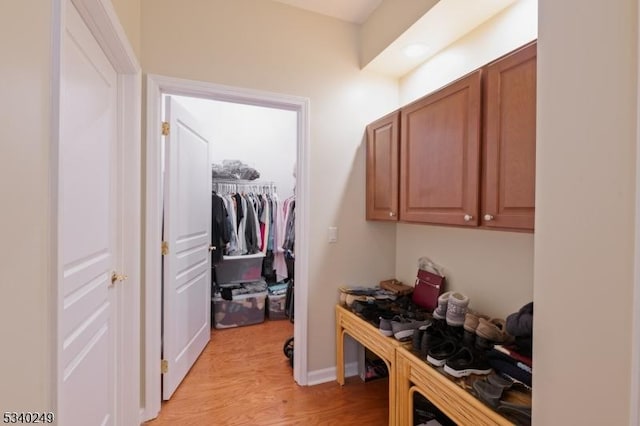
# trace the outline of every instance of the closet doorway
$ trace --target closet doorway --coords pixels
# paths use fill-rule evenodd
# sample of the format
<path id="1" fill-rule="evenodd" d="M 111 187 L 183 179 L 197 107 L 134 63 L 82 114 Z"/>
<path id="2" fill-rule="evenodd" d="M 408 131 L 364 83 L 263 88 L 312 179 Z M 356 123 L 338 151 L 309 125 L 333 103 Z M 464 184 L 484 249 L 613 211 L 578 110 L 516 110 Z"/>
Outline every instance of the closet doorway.
<path id="1" fill-rule="evenodd" d="M 300 385 L 307 385 L 307 359 L 306 346 L 308 253 L 308 133 L 308 99 L 151 75 L 147 79 L 147 110 L 145 266 L 144 313 L 144 366 L 144 420 L 155 417 L 160 410 L 161 398 L 161 376 L 157 370 L 161 361 L 162 329 L 162 267 L 158 249 L 162 244 L 162 190 L 163 154 L 162 143 L 163 99 L 170 96 L 185 107 L 201 123 L 206 122 L 206 116 L 216 115 L 210 122 L 215 125 L 218 119 L 239 124 L 235 133 L 223 126 L 204 128 L 212 142 L 211 163 L 220 163 L 224 160 L 239 160 L 255 168 L 261 175 L 258 181 L 267 181 L 283 199 L 296 193 L 295 226 L 295 310 L 294 336 L 296 344 L 293 378 Z M 261 120 L 269 121 L 272 114 L 274 126 L 287 120 L 277 120 L 278 112 L 292 124 L 291 148 L 286 148 L 286 140 L 281 140 L 280 145 L 274 140 L 271 154 L 258 146 L 252 152 L 250 138 L 252 126 L 259 130 Z M 266 113 L 261 119 L 259 111 Z"/>

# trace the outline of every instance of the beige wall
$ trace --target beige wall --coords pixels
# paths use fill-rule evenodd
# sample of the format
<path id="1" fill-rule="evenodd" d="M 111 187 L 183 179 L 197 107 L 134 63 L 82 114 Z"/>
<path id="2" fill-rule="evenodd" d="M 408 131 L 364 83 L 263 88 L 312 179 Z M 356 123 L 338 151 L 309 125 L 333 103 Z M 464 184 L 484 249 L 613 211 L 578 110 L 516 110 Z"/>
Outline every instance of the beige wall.
<path id="1" fill-rule="evenodd" d="M 395 230 L 393 226 L 365 222 L 364 217 L 364 149 L 363 140 L 365 124 L 398 106 L 397 82 L 361 72 L 358 63 L 358 27 L 338 20 L 306 12 L 277 3 L 260 0 L 190 0 L 177 2 L 169 0 L 142 0 L 142 65 L 145 72 L 306 97 L 310 98 L 311 144 L 310 280 L 296 285 L 307 285 L 309 290 L 309 371 L 335 366 L 335 329 L 333 325 L 333 307 L 338 299 L 338 287 L 347 284 L 375 284 L 383 277 L 392 276 L 395 268 Z M 338 244 L 328 244 L 328 226 L 339 227 Z"/>
<path id="2" fill-rule="evenodd" d="M 534 325 L 535 364 L 533 397 L 535 424 L 629 425 L 629 409 L 639 401 L 629 401 L 633 282 L 636 131 L 637 109 L 637 8 L 635 0 L 608 2 L 572 0 L 564 1 L 540 0 L 540 13 L 538 59 L 538 110 L 536 215 L 534 300 L 536 305 Z"/>
<path id="3" fill-rule="evenodd" d="M 141 54 L 141 36 L 140 32 L 141 22 L 141 0 L 111 0 L 113 6 L 123 27 L 136 56 L 139 58 Z"/>
<path id="4" fill-rule="evenodd" d="M 492 316 L 503 317 L 517 310 L 533 298 L 533 234 L 421 225 L 399 224 L 397 229 L 396 274 L 399 280 L 412 284 L 415 279 L 418 257 L 427 256 L 444 267 L 446 271 L 448 289 L 460 291 L 469 296 L 471 307 Z M 537 30 L 537 4 L 535 0 L 520 0 L 453 44 L 401 79 L 400 90 L 401 104 L 405 104 L 435 90 L 502 55 L 536 38 Z"/>
<path id="5" fill-rule="evenodd" d="M 0 68 L 0 92 L 4 101 L 0 106 L 0 190 L 2 208 L 0 215 L 0 233 L 2 240 L 0 247 L 1 270 L 0 287 L 0 336 L 2 351 L 0 358 L 0 411 L 49 411 L 52 407 L 51 379 L 53 348 L 50 306 L 50 246 L 49 199 L 51 83 L 51 4 L 37 0 L 9 0 L 3 2 L 0 23 L 4 37 L 0 37 L 0 54 L 3 59 Z"/>

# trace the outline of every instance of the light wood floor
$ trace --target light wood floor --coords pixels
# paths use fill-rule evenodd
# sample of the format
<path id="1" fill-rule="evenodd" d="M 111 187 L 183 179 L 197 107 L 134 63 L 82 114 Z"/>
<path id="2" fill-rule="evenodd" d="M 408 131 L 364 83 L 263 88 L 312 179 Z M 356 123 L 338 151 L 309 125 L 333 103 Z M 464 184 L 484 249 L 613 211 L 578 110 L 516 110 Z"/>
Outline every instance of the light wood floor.
<path id="1" fill-rule="evenodd" d="M 266 322 L 262 324 L 222 330 L 212 330 L 211 341 L 171 399 L 163 404 L 159 417 L 145 424 L 151 426 L 178 425 L 182 426 L 195 425 L 248 425 L 252 426 L 275 425 L 386 425 L 388 417 L 388 381 L 384 379 L 363 383 L 358 377 L 348 378 L 345 387 L 340 387 L 335 381 L 314 386 L 302 387 L 293 382 L 292 370 L 282 348 L 287 338 L 293 335 L 293 324 L 285 320 Z"/>

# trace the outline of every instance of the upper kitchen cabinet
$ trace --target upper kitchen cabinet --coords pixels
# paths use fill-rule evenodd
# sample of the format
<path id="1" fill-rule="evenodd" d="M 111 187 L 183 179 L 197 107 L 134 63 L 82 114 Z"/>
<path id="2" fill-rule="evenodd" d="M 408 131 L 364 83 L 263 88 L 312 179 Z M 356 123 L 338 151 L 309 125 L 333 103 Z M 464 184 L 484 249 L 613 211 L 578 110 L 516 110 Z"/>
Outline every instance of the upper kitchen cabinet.
<path id="1" fill-rule="evenodd" d="M 400 152 L 400 221 L 454 225 L 477 226 L 480 170 L 481 106 L 481 70 L 478 70 L 401 109 Z"/>
<path id="2" fill-rule="evenodd" d="M 367 126 L 366 159 L 366 220 L 379 220 L 398 221 L 398 158 L 399 112 L 396 111 L 372 123 Z"/>
<path id="3" fill-rule="evenodd" d="M 535 198 L 535 156 L 536 134 L 536 43 L 534 42 L 488 65 L 485 72 L 484 125 L 484 152 L 483 197 L 481 212 L 481 225 L 488 227 L 533 230 L 534 226 Z"/>

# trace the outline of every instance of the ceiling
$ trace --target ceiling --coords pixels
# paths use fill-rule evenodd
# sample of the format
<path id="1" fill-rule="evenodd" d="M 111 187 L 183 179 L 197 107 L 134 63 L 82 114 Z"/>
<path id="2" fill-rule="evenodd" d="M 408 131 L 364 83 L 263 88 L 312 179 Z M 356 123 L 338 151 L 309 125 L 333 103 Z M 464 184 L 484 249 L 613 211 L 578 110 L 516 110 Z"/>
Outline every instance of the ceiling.
<path id="1" fill-rule="evenodd" d="M 367 69 L 391 76 L 399 77 L 404 75 L 439 52 L 458 39 L 517 1 L 526 0 L 441 0 L 410 27 L 368 64 L 362 64 Z M 333 17 L 356 24 L 362 24 L 384 0 L 273 0 L 278 2 L 317 13 Z M 406 46 L 416 43 L 424 45 L 428 49 L 423 54 L 413 57 L 407 57 L 404 53 Z"/>

